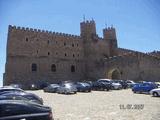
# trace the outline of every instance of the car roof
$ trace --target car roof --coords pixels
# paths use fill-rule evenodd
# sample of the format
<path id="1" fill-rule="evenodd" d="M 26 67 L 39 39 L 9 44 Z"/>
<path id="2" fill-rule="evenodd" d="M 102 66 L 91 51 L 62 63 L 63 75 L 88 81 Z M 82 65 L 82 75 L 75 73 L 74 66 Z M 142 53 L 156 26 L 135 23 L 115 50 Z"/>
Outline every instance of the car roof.
<path id="1" fill-rule="evenodd" d="M 42 107 L 44 106 L 36 103 L 24 100 L 0 100 L 0 105 L 5 104 L 13 104 L 22 105 L 26 105 L 29 106 L 27 105 L 35 106 Z"/>
<path id="2" fill-rule="evenodd" d="M 100 80 L 112 81 L 111 79 L 97 79 Z"/>
<path id="3" fill-rule="evenodd" d="M 16 88 L 11 86 L 2 86 L 4 87 L 0 87 L 0 90 L 7 89 L 20 90 L 24 91 L 20 88 Z"/>

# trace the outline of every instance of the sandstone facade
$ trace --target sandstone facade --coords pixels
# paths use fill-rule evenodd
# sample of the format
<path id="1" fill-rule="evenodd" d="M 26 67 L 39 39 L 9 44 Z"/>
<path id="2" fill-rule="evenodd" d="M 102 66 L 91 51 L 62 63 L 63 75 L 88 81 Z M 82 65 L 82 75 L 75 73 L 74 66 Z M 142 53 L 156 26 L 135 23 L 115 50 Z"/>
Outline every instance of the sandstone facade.
<path id="1" fill-rule="evenodd" d="M 91 20 L 92 21 L 84 21 L 80 23 L 80 34 L 79 36 L 61 33 L 47 31 L 34 29 L 30 28 L 18 27 L 9 25 L 8 33 L 7 48 L 7 54 L 5 70 L 4 77 L 4 86 L 13 83 L 20 83 L 26 85 L 26 86 L 32 83 L 41 82 L 48 82 L 53 83 L 65 80 L 73 80 L 77 81 L 84 80 L 95 80 L 101 78 L 121 79 L 144 80 L 153 80 L 157 81 L 160 80 L 160 58 L 151 54 L 147 54 L 134 51 L 126 49 L 118 48 L 115 28 L 110 27 L 103 29 L 103 38 L 101 38 L 97 35 L 95 21 Z"/>

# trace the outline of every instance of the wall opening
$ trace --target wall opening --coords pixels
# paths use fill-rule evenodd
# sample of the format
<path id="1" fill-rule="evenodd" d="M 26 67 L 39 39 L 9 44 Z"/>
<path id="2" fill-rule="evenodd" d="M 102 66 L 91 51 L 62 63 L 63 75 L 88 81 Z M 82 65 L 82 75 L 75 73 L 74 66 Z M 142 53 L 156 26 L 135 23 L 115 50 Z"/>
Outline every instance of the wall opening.
<path id="1" fill-rule="evenodd" d="M 52 72 L 56 72 L 56 65 L 54 64 L 51 65 L 51 70 Z"/>
<path id="2" fill-rule="evenodd" d="M 71 67 L 71 72 L 75 72 L 75 66 L 73 64 Z"/>
<path id="3" fill-rule="evenodd" d="M 33 63 L 31 69 L 33 71 L 37 71 L 37 64 Z"/>
<path id="4" fill-rule="evenodd" d="M 107 74 L 109 79 L 121 79 L 121 74 L 119 70 L 120 69 L 113 69 L 109 71 L 108 74 Z"/>

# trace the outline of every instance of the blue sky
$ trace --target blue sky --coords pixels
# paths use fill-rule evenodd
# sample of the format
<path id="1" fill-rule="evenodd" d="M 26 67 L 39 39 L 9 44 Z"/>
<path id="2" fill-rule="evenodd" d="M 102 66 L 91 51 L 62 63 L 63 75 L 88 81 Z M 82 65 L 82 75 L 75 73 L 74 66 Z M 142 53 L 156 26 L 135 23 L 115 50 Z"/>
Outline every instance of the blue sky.
<path id="1" fill-rule="evenodd" d="M 160 0 L 0 0 L 0 86 L 2 83 L 3 75 L 5 67 L 6 56 L 6 52 L 7 30 L 9 24 L 19 26 L 35 28 L 53 31 L 73 34 L 80 35 L 80 28 L 79 24 L 83 19 L 84 14 L 86 19 L 94 19 L 96 23 L 97 33 L 102 37 L 102 30 L 105 26 L 106 23 L 108 26 L 113 25 L 116 29 L 117 33 L 118 45 L 119 47 L 126 48 L 143 52 L 149 52 L 155 50 L 159 50 L 160 36 L 160 23 L 159 25 L 160 17 Z"/>

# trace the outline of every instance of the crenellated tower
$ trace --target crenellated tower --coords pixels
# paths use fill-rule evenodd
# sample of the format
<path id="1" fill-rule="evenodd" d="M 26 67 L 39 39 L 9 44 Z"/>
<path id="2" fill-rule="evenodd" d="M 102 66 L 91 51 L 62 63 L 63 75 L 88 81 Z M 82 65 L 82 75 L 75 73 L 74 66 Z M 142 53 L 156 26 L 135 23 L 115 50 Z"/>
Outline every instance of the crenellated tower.
<path id="1" fill-rule="evenodd" d="M 91 40 L 92 37 L 96 35 L 96 25 L 94 20 L 88 21 L 89 20 L 85 21 L 84 21 L 80 23 L 81 36 L 85 41 L 86 42 L 88 41 L 86 40 Z"/>
<path id="2" fill-rule="evenodd" d="M 112 56 L 110 57 L 115 56 L 118 54 L 117 49 L 118 48 L 117 41 L 116 32 L 115 28 L 111 27 L 110 27 L 103 29 L 103 33 L 104 41 L 105 39 L 108 44 L 109 48 L 108 47 L 109 52 L 109 56 Z"/>

